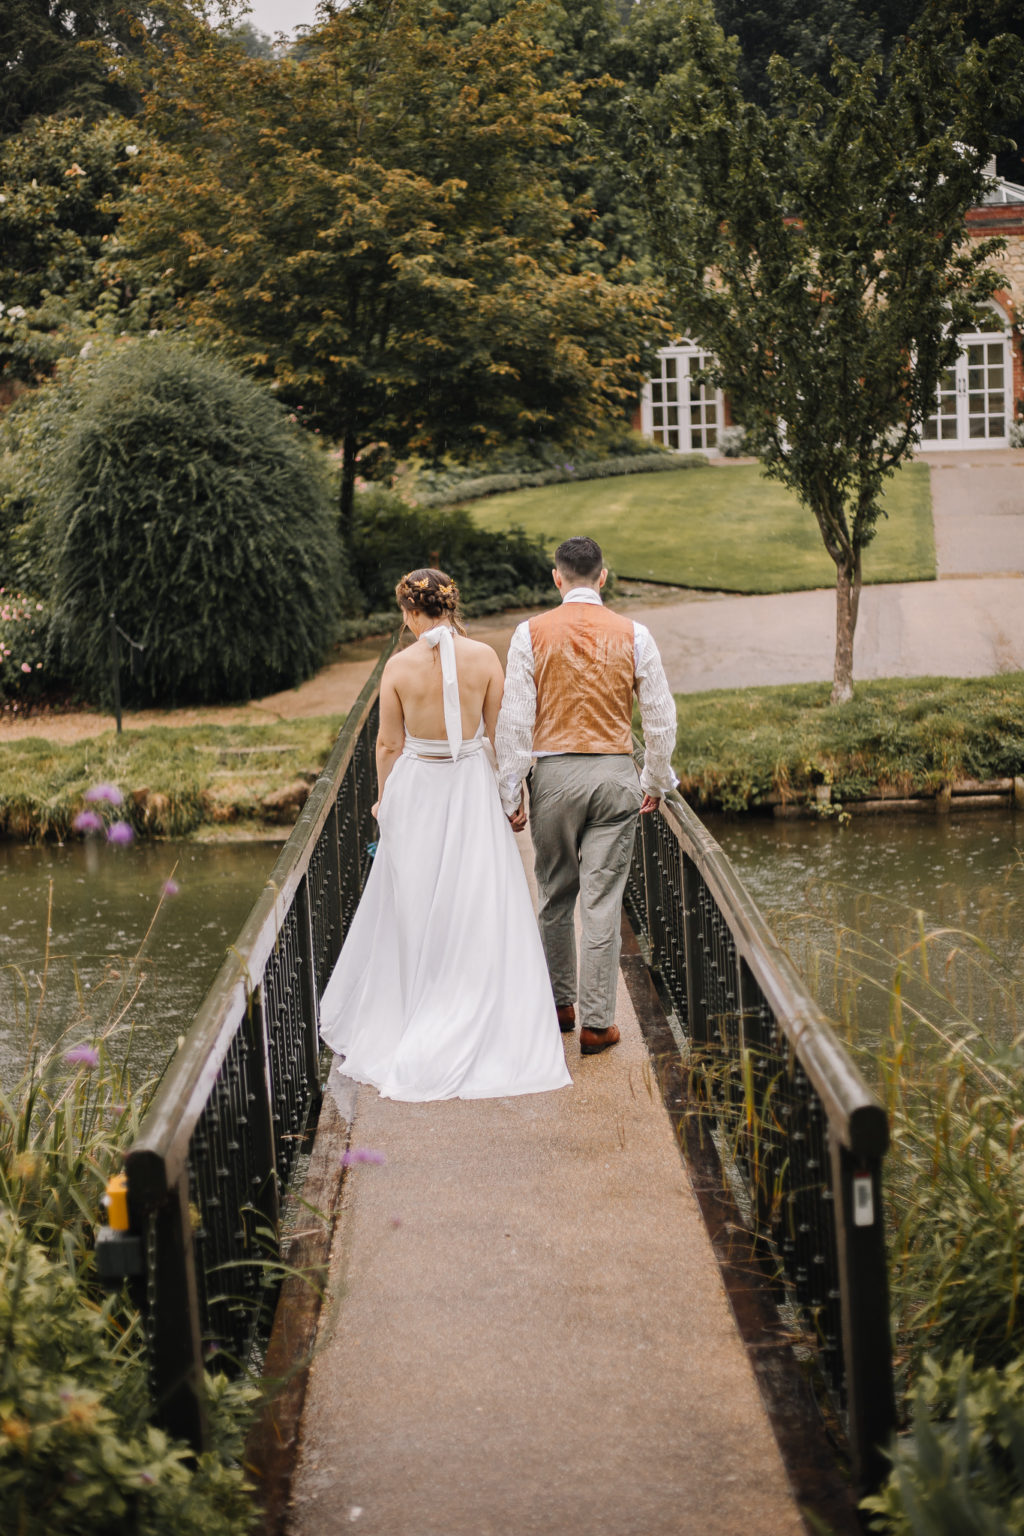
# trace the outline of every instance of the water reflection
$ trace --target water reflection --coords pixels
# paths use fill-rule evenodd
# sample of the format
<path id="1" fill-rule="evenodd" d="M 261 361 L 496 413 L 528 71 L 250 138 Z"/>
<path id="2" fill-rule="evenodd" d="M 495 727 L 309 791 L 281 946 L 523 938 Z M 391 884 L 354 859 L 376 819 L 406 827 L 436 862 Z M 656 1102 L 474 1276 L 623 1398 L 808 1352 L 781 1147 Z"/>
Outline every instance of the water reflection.
<path id="1" fill-rule="evenodd" d="M 129 1048 L 135 1069 L 159 1070 L 195 1011 L 274 863 L 278 847 L 265 843 L 207 845 L 184 842 L 139 843 L 123 850 L 94 842 L 38 847 L 0 843 L 0 1074 L 4 1079 L 24 1061 L 26 1042 L 38 1016 L 40 1042 L 49 1045 L 68 1030 L 88 1036 L 117 1020 L 111 1046 L 121 1056 Z M 160 897 L 172 873 L 178 894 Z"/>
<path id="2" fill-rule="evenodd" d="M 956 1031 L 966 1020 L 992 1038 L 1009 1041 L 1023 1022 L 1019 1008 L 1024 984 L 1024 817 L 1009 811 L 945 817 L 878 817 L 855 819 L 845 827 L 830 821 L 707 818 L 708 824 L 768 920 L 792 954 L 827 1012 L 875 1035 L 889 1026 L 891 980 L 899 971 L 910 1016 L 916 1008 L 935 1025 Z"/>

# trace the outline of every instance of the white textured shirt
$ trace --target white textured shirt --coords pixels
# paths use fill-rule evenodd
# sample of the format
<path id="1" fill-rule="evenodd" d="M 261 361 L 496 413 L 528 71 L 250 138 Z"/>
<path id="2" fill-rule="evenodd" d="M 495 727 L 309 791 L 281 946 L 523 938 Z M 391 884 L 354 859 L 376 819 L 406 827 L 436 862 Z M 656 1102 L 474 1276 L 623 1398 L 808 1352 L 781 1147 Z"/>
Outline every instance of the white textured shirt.
<path id="1" fill-rule="evenodd" d="M 517 626 L 509 646 L 504 694 L 495 739 L 502 806 L 509 815 L 520 805 L 522 782 L 534 758 L 533 743 L 537 701 L 532 642 L 528 620 Z M 633 621 L 635 691 L 638 699 L 645 744 L 644 764 L 639 783 L 644 793 L 660 797 L 679 783 L 670 765 L 677 729 L 676 705 L 668 686 L 658 649 L 647 627 Z M 600 594 L 593 587 L 571 587 L 562 602 L 603 603 Z"/>

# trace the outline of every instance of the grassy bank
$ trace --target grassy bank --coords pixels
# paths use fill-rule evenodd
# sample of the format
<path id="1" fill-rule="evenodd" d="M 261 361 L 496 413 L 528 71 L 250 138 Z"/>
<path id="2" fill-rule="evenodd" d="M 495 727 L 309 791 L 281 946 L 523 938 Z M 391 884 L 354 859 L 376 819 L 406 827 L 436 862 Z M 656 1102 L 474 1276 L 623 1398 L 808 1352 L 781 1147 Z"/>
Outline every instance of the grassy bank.
<path id="1" fill-rule="evenodd" d="M 19 839 L 65 839 L 76 834 L 72 825 L 89 787 L 106 782 L 117 786 L 125 800 L 116 813 L 140 835 L 181 837 L 205 827 L 223 827 L 241 822 L 279 824 L 294 820 L 302 780 L 312 783 L 326 759 L 345 716 L 333 715 L 258 726 L 157 727 L 107 734 L 67 745 L 32 738 L 0 746 L 0 834 Z"/>
<path id="2" fill-rule="evenodd" d="M 775 794 L 788 803 L 813 799 L 815 785 L 831 783 L 833 801 L 843 803 L 872 798 L 881 787 L 905 795 L 937 788 L 966 778 L 983 779 L 1024 774 L 1024 672 L 979 679 L 892 679 L 858 684 L 854 701 L 841 707 L 830 707 L 828 683 L 707 692 L 677 697 L 679 727 L 674 762 L 683 792 L 693 805 L 752 810 Z"/>
<path id="3" fill-rule="evenodd" d="M 836 570 L 825 552 L 815 520 L 782 485 L 765 478 L 756 464 L 724 467 L 695 467 L 685 474 L 654 474 L 525 490 L 472 503 L 473 517 L 482 527 L 496 529 L 518 525 L 553 548 L 564 538 L 584 532 L 599 540 L 609 564 L 619 576 L 703 589 L 755 593 L 771 593 L 833 586 Z M 888 512 L 864 558 L 864 580 L 869 583 L 934 579 L 935 563 L 929 472 L 924 464 L 910 464 L 889 481 L 884 502 Z"/>

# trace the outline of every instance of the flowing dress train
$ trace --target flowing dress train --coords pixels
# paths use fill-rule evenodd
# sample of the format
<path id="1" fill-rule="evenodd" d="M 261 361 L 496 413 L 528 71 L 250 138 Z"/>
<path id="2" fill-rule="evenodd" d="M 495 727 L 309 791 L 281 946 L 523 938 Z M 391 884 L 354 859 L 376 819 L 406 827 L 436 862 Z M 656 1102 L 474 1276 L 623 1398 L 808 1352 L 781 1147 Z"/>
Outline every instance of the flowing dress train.
<path id="1" fill-rule="evenodd" d="M 424 636 L 440 649 L 447 741 L 406 738 L 404 751 L 389 775 L 379 808 L 379 844 L 365 890 L 321 1003 L 321 1035 L 338 1056 L 341 1073 L 378 1088 L 382 1096 L 409 1101 L 488 1097 L 548 1091 L 570 1084 L 547 970 L 525 874 L 511 829 L 501 807 L 494 771 L 485 752 L 482 721 L 473 739 L 462 739 L 452 631 L 442 626 Z"/>

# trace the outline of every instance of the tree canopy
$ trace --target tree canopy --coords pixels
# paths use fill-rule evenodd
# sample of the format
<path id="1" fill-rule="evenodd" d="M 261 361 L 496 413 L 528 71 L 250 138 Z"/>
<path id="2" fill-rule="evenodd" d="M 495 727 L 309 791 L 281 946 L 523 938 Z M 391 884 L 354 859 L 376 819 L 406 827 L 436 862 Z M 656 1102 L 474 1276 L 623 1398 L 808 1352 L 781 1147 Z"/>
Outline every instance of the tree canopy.
<path id="1" fill-rule="evenodd" d="M 129 85 L 110 70 L 109 55 L 138 54 L 141 47 L 143 19 L 148 10 L 141 0 L 37 0 L 5 0 L 0 13 L 0 58 L 3 62 L 3 89 L 0 93 L 0 134 L 14 133 L 31 118 L 69 112 L 93 118 L 110 109 L 129 111 L 138 101 Z"/>
<path id="2" fill-rule="evenodd" d="M 951 18 L 920 27 L 896 47 L 883 82 L 883 60 L 875 55 L 860 63 L 835 53 L 827 83 L 777 59 L 771 68 L 771 108 L 747 101 L 740 90 L 738 49 L 726 41 L 708 6 L 692 5 L 681 16 L 689 64 L 660 81 L 645 110 L 640 155 L 653 235 L 683 326 L 717 358 L 713 372 L 769 474 L 787 483 L 814 516 L 837 573 L 837 638 L 833 701 L 850 698 L 862 554 L 878 527 L 883 482 L 911 451 L 924 418 L 933 410 L 938 377 L 957 357 L 956 332 L 975 322 L 977 307 L 998 283 L 988 263 L 997 243 L 970 243 L 963 215 L 981 193 L 986 162 L 994 146 L 994 102 L 1018 99 L 1021 53 L 1013 38 L 969 45 Z"/>
<path id="3" fill-rule="evenodd" d="M 577 261 L 571 212 L 552 164 L 552 150 L 565 143 L 581 88 L 570 79 L 545 80 L 546 50 L 534 39 L 536 8 L 520 6 L 471 27 L 455 26 L 425 0 L 365 0 L 328 17 L 298 59 L 271 61 L 229 55 L 202 25 L 155 57 L 145 119 L 159 147 L 146 167 L 125 226 L 148 281 L 166 273 L 177 287 L 176 314 L 227 339 L 321 430 L 343 442 L 343 509 L 349 513 L 357 452 L 382 437 L 398 452 L 469 452 L 497 439 L 581 432 L 631 398 L 666 327 L 655 290 L 619 271 L 617 282 Z"/>

